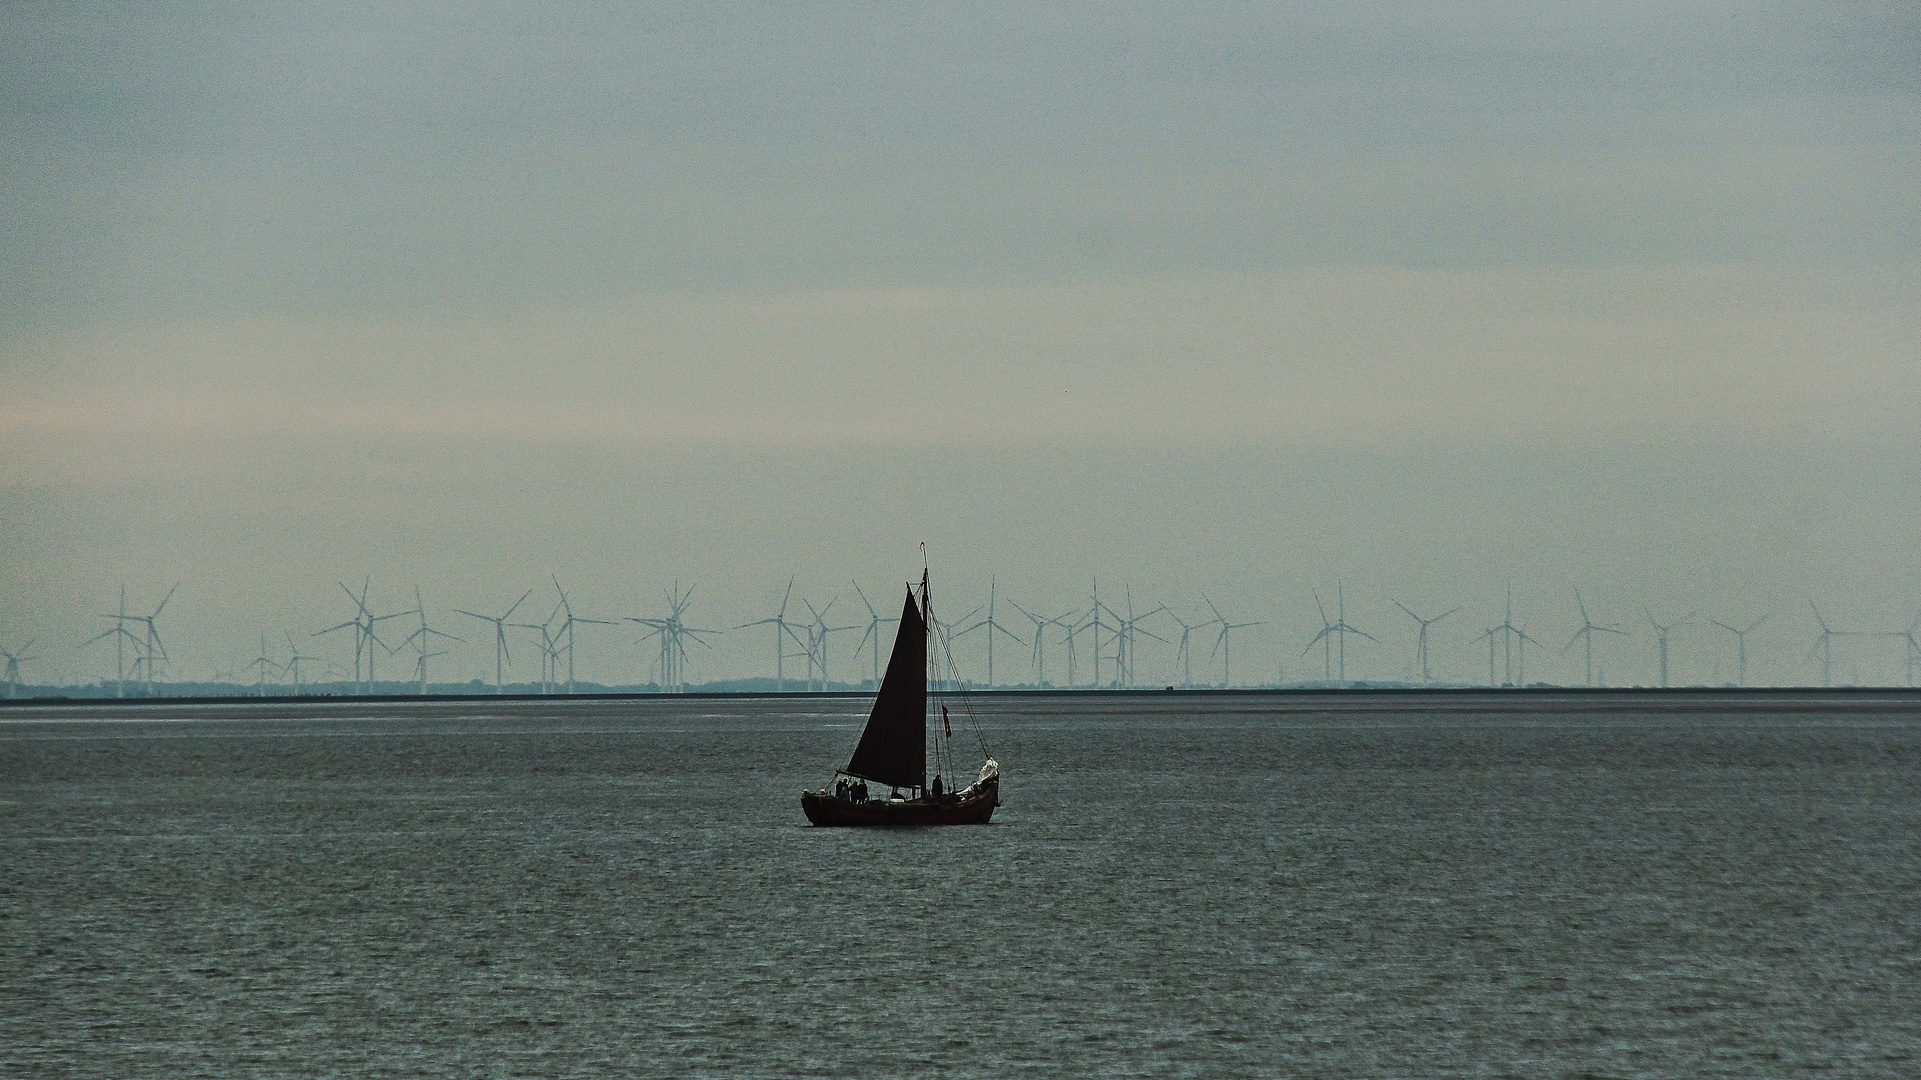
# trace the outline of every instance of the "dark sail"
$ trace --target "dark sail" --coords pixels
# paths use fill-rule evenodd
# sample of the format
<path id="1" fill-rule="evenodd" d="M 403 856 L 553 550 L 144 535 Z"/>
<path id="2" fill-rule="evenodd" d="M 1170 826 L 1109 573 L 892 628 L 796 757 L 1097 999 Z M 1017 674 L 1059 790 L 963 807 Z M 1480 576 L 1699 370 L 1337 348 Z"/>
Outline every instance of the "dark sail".
<path id="1" fill-rule="evenodd" d="M 844 774 L 900 788 L 924 788 L 926 780 L 926 627 L 911 590 L 905 602 L 893 651 L 862 737 Z"/>

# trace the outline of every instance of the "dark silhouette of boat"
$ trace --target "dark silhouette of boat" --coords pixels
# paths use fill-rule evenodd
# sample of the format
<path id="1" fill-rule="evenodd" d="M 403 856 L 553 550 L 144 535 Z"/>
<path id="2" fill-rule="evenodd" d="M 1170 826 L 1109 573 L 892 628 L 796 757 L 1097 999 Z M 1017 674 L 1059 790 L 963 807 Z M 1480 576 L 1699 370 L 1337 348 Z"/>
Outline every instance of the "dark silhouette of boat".
<path id="1" fill-rule="evenodd" d="M 941 678 L 938 667 L 946 648 L 938 643 L 926 570 L 918 591 L 908 589 L 894 648 L 864 731 L 847 766 L 837 771 L 834 788 L 802 791 L 801 805 L 809 821 L 817 826 L 922 826 L 988 823 L 998 805 L 999 764 L 980 747 L 986 760 L 973 784 L 958 792 L 943 783 L 942 773 L 952 776 L 952 718 L 939 693 L 929 695 L 929 683 L 942 687 L 955 680 Z M 939 726 L 932 729 L 933 757 L 937 772 L 929 783 L 929 709 L 938 710 Z M 868 784 L 888 787 L 887 797 L 873 797 Z"/>

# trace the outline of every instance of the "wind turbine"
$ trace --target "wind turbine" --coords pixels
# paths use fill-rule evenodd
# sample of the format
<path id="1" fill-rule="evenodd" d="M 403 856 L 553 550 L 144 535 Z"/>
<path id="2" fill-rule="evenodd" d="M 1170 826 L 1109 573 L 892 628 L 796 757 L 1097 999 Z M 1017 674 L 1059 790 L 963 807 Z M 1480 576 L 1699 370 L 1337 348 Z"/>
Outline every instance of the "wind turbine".
<path id="1" fill-rule="evenodd" d="M 440 637 L 455 641 L 464 641 L 458 637 L 430 627 L 424 613 L 424 607 L 419 588 L 415 585 L 416 601 L 416 613 L 420 626 L 400 643 L 402 648 L 412 644 L 416 651 L 415 677 L 418 683 L 420 695 L 428 694 L 427 659 L 447 655 L 443 652 L 431 652 L 432 637 Z"/>
<path id="2" fill-rule="evenodd" d="M 1093 681 L 1091 685 L 1097 688 L 1100 684 L 1101 636 L 1102 625 L 1101 616 L 1104 609 L 1098 597 L 1098 580 L 1097 576 L 1092 579 L 1092 602 L 1087 626 L 1093 633 L 1092 651 L 1093 669 Z"/>
<path id="3" fill-rule="evenodd" d="M 121 620 L 142 623 L 145 627 L 144 644 L 147 678 L 147 697 L 154 697 L 155 667 L 154 658 L 169 659 L 157 630 L 156 620 L 180 584 L 176 582 L 153 612 L 146 616 L 118 616 Z"/>
<path id="4" fill-rule="evenodd" d="M 1338 636 L 1339 684 L 1346 684 L 1345 663 L 1345 646 L 1348 635 L 1357 635 L 1379 643 L 1378 639 L 1345 623 L 1344 604 L 1344 587 L 1337 581 L 1337 619 L 1331 623 L 1327 618 L 1327 613 L 1316 590 L 1314 597 L 1324 625 L 1319 634 L 1309 642 L 1301 655 L 1305 656 L 1315 643 L 1324 643 L 1324 667 L 1328 667 L 1330 646 L 1334 644 L 1334 639 Z"/>
<path id="5" fill-rule="evenodd" d="M 311 656 L 304 656 L 299 653 L 290 632 L 286 632 L 286 638 L 292 653 L 290 660 L 282 670 L 291 673 L 294 696 L 299 696 L 301 688 L 301 681 L 299 665 L 304 660 L 313 660 L 319 658 Z"/>
<path id="6" fill-rule="evenodd" d="M 1624 636 L 1626 632 L 1611 626 L 1594 624 L 1586 611 L 1583 598 L 1576 587 L 1575 593 L 1582 620 L 1582 627 L 1576 631 L 1562 651 L 1564 654 L 1577 639 L 1583 641 L 1587 684 L 1590 688 L 1595 685 L 1594 669 L 1592 657 L 1592 633 L 1596 631 Z"/>
<path id="7" fill-rule="evenodd" d="M 1905 667 L 1908 686 L 1915 686 L 1915 675 L 1917 667 L 1921 665 L 1921 643 L 1917 643 L 1916 633 L 1921 630 L 1921 614 L 1917 614 L 1916 618 L 1905 631 L 1888 632 L 1885 636 L 1903 639 L 1906 643 Z"/>
<path id="8" fill-rule="evenodd" d="M 784 661 L 787 655 L 786 642 L 790 638 L 802 644 L 799 636 L 785 619 L 785 613 L 789 604 L 794 580 L 791 575 L 779 611 L 772 617 L 736 626 L 735 630 L 762 625 L 774 625 L 776 638 L 777 692 L 785 692 Z M 809 647 L 810 675 L 811 679 L 812 651 Z"/>
<path id="9" fill-rule="evenodd" d="M 1744 686 L 1747 663 L 1745 637 L 1765 621 L 1770 615 L 1764 614 L 1744 628 L 1739 628 L 1714 619 L 1708 620 L 1733 634 L 1737 642 L 1738 671 L 1737 686 Z"/>
<path id="10" fill-rule="evenodd" d="M 661 651 L 659 685 L 665 693 L 684 693 L 684 665 L 687 658 L 685 643 L 688 638 L 705 647 L 711 648 L 700 636 L 718 634 L 723 631 L 691 628 L 685 625 L 683 616 L 690 605 L 695 585 L 682 594 L 676 581 L 672 590 L 666 593 L 669 604 L 669 614 L 662 619 L 629 617 L 625 620 L 650 628 L 639 641 L 655 637 L 659 638 Z"/>
<path id="11" fill-rule="evenodd" d="M 30 639 L 16 651 L 0 649 L 0 654 L 6 658 L 5 677 L 7 684 L 7 698 L 12 699 L 16 694 L 18 685 L 21 679 L 20 665 L 25 662 L 31 662 L 40 658 L 26 654 L 33 646 L 34 640 Z"/>
<path id="12" fill-rule="evenodd" d="M 1073 686 L 1075 667 L 1072 642 L 1076 632 L 1075 625 L 1078 621 L 1081 613 L 1076 609 L 1048 619 L 1046 625 L 1058 627 L 1063 631 L 1064 639 L 1069 645 L 1067 685 Z M 1045 680 L 1044 662 L 1044 652 L 1040 646 L 1040 638 L 1043 632 L 1043 628 L 1037 628 L 1035 656 L 1041 684 L 1052 686 Z"/>
<path id="13" fill-rule="evenodd" d="M 1495 672 L 1496 637 L 1502 633 L 1502 627 L 1490 627 L 1479 637 L 1474 640 L 1478 641 L 1485 640 L 1488 644 L 1489 657 L 1488 662 L 1489 680 L 1488 684 L 1491 689 L 1498 685 Z"/>
<path id="14" fill-rule="evenodd" d="M 1069 626 L 1066 621 L 1077 616 L 1078 612 L 1070 612 L 1054 617 L 1042 617 L 1029 612 L 1019 604 L 1009 600 L 1011 604 L 1035 625 L 1035 639 L 1032 645 L 1032 661 L 1035 667 L 1037 686 L 1044 687 L 1048 685 L 1045 674 L 1044 631 L 1047 626 L 1061 626 L 1065 629 Z M 1072 666 L 1070 659 L 1070 674 Z"/>
<path id="15" fill-rule="evenodd" d="M 1052 621 L 1033 614 L 1017 603 L 1010 599 L 1010 605 L 1015 607 L 1020 614 L 1034 624 L 1035 638 L 1031 645 L 1030 663 L 1035 667 L 1035 686 L 1040 687 L 1045 685 L 1044 656 L 1044 629 Z"/>
<path id="16" fill-rule="evenodd" d="M 1502 635 L 1503 649 L 1503 675 L 1509 685 L 1522 685 L 1525 681 L 1525 645 L 1530 643 L 1540 645 L 1512 621 L 1512 589 L 1510 584 L 1506 591 L 1506 602 L 1504 622 L 1494 629 Z M 1519 662 L 1518 669 L 1515 662 L 1518 658 Z"/>
<path id="17" fill-rule="evenodd" d="M 817 687 L 816 670 L 821 666 L 821 656 L 827 636 L 818 632 L 821 626 L 819 613 L 815 612 L 815 621 L 802 625 L 802 634 L 794 634 L 795 642 L 802 646 L 802 652 L 807 662 L 805 686 L 807 692 L 815 692 Z M 812 605 L 804 600 L 804 604 L 812 610 Z"/>
<path id="18" fill-rule="evenodd" d="M 1655 620 L 1650 611 L 1644 608 L 1644 612 L 1657 634 L 1657 648 L 1659 665 L 1660 685 L 1664 688 L 1669 685 L 1669 661 L 1670 657 L 1668 635 L 1671 630 L 1685 623 L 1695 613 L 1691 612 L 1666 625 L 1662 625 Z"/>
<path id="19" fill-rule="evenodd" d="M 994 662 L 994 636 L 997 632 L 1014 640 L 1017 644 L 1026 645 L 1017 635 L 997 622 L 995 618 L 995 601 L 997 589 L 996 579 L 990 575 L 990 595 L 986 618 L 954 634 L 953 639 L 958 639 L 977 629 L 986 629 L 987 651 L 987 678 L 986 687 L 991 690 L 995 685 Z"/>
<path id="20" fill-rule="evenodd" d="M 114 637 L 116 646 L 116 697 L 124 699 L 126 678 L 124 650 L 127 641 L 132 640 L 138 649 L 140 641 L 124 628 L 128 618 L 126 614 L 125 587 L 124 583 L 120 585 L 119 614 L 103 613 L 101 617 L 115 621 L 115 626 L 81 644 L 82 649 L 109 636 Z"/>
<path id="21" fill-rule="evenodd" d="M 850 581 L 870 613 L 870 621 L 864 634 L 854 653 L 855 659 L 871 641 L 872 645 L 873 680 L 876 687 L 880 686 L 881 678 L 879 660 L 880 647 L 879 640 L 880 626 L 885 623 L 899 623 L 899 618 L 881 618 L 856 582 Z"/>
<path id="22" fill-rule="evenodd" d="M 825 618 L 839 597 L 835 596 L 819 609 L 815 609 L 810 601 L 803 600 L 814 620 L 806 627 L 805 645 L 809 659 L 809 684 L 812 689 L 815 669 L 820 673 L 819 688 L 822 693 L 830 689 L 830 678 L 828 668 L 828 646 L 833 633 L 855 630 L 861 628 L 857 623 L 844 626 L 829 626 Z"/>
<path id="23" fill-rule="evenodd" d="M 1517 626 L 1510 628 L 1516 642 L 1517 673 L 1516 685 L 1525 686 L 1525 647 L 1531 643 L 1538 648 L 1542 647 L 1540 643 L 1527 634 L 1524 629 Z"/>
<path id="24" fill-rule="evenodd" d="M 1431 684 L 1429 660 L 1429 627 L 1462 609 L 1458 607 L 1431 618 L 1423 618 L 1397 600 L 1392 600 L 1396 605 L 1418 623 L 1418 629 L 1416 646 L 1417 660 L 1423 684 Z"/>
<path id="25" fill-rule="evenodd" d="M 1821 656 L 1824 686 L 1831 686 L 1831 647 L 1833 637 L 1859 636 L 1860 631 L 1835 631 L 1830 628 L 1811 600 L 1809 606 L 1822 630 L 1808 656 L 1813 657 L 1817 651 Z"/>
<path id="26" fill-rule="evenodd" d="M 1063 641 L 1068 650 L 1068 664 L 1067 687 L 1079 686 L 1077 679 L 1077 654 L 1076 639 L 1082 633 L 1093 629 L 1095 615 L 1091 610 L 1083 619 L 1078 612 L 1072 623 L 1062 623 Z"/>
<path id="27" fill-rule="evenodd" d="M 277 673 L 280 669 L 278 665 L 268 657 L 265 651 L 265 640 L 263 632 L 259 639 L 259 655 L 244 670 L 252 669 L 256 671 L 256 697 L 264 697 L 265 679 L 270 668 Z"/>
<path id="28" fill-rule="evenodd" d="M 592 619 L 577 617 L 572 613 L 569 599 L 560 585 L 556 576 L 550 575 L 560 599 L 560 603 L 564 618 L 559 634 L 564 636 L 568 667 L 567 692 L 570 696 L 575 693 L 575 625 L 580 624 L 605 625 L 617 625 L 614 621 Z"/>
<path id="29" fill-rule="evenodd" d="M 504 694 L 504 664 L 509 660 L 509 651 L 504 630 L 507 621 L 533 590 L 530 588 L 500 617 L 487 616 L 461 609 L 454 609 L 459 613 L 479 620 L 493 623 L 496 628 L 496 695 Z"/>
<path id="30" fill-rule="evenodd" d="M 1263 625 L 1264 622 L 1231 623 L 1226 620 L 1208 598 L 1203 593 L 1203 600 L 1212 612 L 1220 626 L 1220 631 L 1209 657 L 1211 662 L 1214 651 L 1220 651 L 1223 661 L 1223 688 L 1231 688 L 1231 648 L 1230 633 L 1234 630 Z"/>
<path id="31" fill-rule="evenodd" d="M 1217 612 L 1215 619 L 1196 624 L 1188 624 L 1169 609 L 1166 614 L 1182 628 L 1178 640 L 1175 659 L 1182 667 L 1182 684 L 1184 688 L 1193 686 L 1191 671 L 1191 635 L 1194 630 L 1203 629 L 1220 620 Z"/>
<path id="32" fill-rule="evenodd" d="M 1304 658 L 1315 643 L 1323 644 L 1324 660 L 1324 682 L 1331 684 L 1333 680 L 1333 635 L 1334 623 L 1329 619 L 1316 589 L 1313 594 L 1323 626 L 1319 633 L 1306 645 L 1300 655 Z"/>
<path id="33" fill-rule="evenodd" d="M 355 630 L 355 656 L 354 679 L 361 692 L 371 694 L 375 677 L 375 644 L 391 652 L 395 651 L 377 638 L 377 623 L 409 613 L 404 611 L 378 616 L 373 615 L 366 602 L 370 587 L 370 576 L 363 583 L 362 592 L 357 596 L 342 582 L 337 582 L 345 593 L 356 605 L 356 613 L 352 619 L 320 631 L 314 637 L 351 627 Z M 361 654 L 364 646 L 366 657 L 366 681 L 361 684 Z"/>
<path id="34" fill-rule="evenodd" d="M 1146 636 L 1166 643 L 1166 639 L 1141 628 L 1140 624 L 1153 616 L 1168 612 L 1164 604 L 1138 615 L 1133 612 L 1130 585 L 1125 590 L 1126 615 L 1108 607 L 1107 612 L 1113 622 L 1110 642 L 1115 648 L 1116 681 L 1121 688 L 1136 686 L 1135 663 L 1138 636 Z"/>
<path id="35" fill-rule="evenodd" d="M 124 699 L 127 678 L 124 652 L 127 641 L 132 641 L 138 650 L 141 640 L 124 628 L 128 618 L 125 613 L 125 587 L 123 583 L 120 590 L 120 614 L 102 614 L 103 618 L 114 620 L 114 626 L 81 644 L 81 649 L 110 636 L 116 640 L 116 696 Z"/>
<path id="36" fill-rule="evenodd" d="M 362 617 L 368 615 L 365 600 L 370 584 L 370 577 L 363 583 L 363 592 L 357 597 L 342 582 L 337 582 L 343 590 L 356 605 L 356 612 L 351 619 L 322 630 L 312 636 L 318 637 L 351 627 L 354 632 L 354 683 L 357 691 L 361 684 L 361 657 L 369 627 L 362 622 Z"/>
<path id="37" fill-rule="evenodd" d="M 554 684 L 558 681 L 557 673 L 561 638 L 553 630 L 552 624 L 562 610 L 558 603 L 547 620 L 541 624 L 513 623 L 515 627 L 537 630 L 541 635 L 541 657 L 540 694 L 551 694 Z"/>

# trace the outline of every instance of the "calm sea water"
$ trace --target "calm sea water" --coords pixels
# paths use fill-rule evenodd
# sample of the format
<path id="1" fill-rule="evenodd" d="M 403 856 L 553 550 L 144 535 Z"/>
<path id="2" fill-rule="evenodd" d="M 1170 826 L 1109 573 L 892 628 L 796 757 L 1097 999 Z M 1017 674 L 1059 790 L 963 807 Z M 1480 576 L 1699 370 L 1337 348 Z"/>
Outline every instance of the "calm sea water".
<path id="1" fill-rule="evenodd" d="M 1284 713 L 1256 701 L 998 701 L 983 708 L 987 741 L 1004 766 L 1004 808 L 992 826 L 915 831 L 814 830 L 796 802 L 851 751 L 864 704 L 853 700 L 180 708 L 136 714 L 104 710 L 0 716 L 0 1076 L 381 1076 L 1890 1076 L 1921 1076 L 1921 717 L 1911 712 L 1640 714 Z"/>

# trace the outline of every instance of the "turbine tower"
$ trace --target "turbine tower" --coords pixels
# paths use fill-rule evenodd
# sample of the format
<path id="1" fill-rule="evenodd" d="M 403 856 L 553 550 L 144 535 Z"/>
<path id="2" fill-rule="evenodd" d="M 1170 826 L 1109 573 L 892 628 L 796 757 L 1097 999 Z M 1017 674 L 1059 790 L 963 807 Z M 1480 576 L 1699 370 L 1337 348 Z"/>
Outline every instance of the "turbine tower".
<path id="1" fill-rule="evenodd" d="M 11 699 L 16 696 L 18 685 L 21 681 L 20 664 L 37 660 L 37 656 L 26 655 L 33 645 L 35 640 L 30 639 L 16 651 L 0 649 L 0 655 L 6 658 L 5 677 L 7 685 L 7 698 Z"/>
<path id="2" fill-rule="evenodd" d="M 1582 627 L 1576 631 L 1562 651 L 1564 654 L 1577 639 L 1583 642 L 1586 671 L 1586 683 L 1590 688 L 1595 685 L 1594 667 L 1592 656 L 1592 635 L 1595 631 L 1625 636 L 1625 632 L 1612 626 L 1596 624 L 1591 621 L 1578 588 L 1575 593 L 1582 620 Z"/>
<path id="3" fill-rule="evenodd" d="M 1221 654 L 1223 661 L 1223 688 L 1231 688 L 1231 644 L 1230 635 L 1233 630 L 1266 625 L 1262 622 L 1229 623 L 1221 614 L 1213 603 L 1203 594 L 1203 599 L 1219 624 L 1220 630 L 1213 649 L 1210 653 L 1210 662 L 1216 650 Z"/>
<path id="4" fill-rule="evenodd" d="M 499 617 L 488 616 L 461 609 L 454 609 L 459 613 L 483 621 L 493 623 L 496 628 L 496 695 L 504 694 L 504 664 L 510 659 L 507 641 L 504 631 L 507 621 L 533 590 L 530 588 Z"/>
<path id="5" fill-rule="evenodd" d="M 1733 634 L 1737 643 L 1737 686 L 1745 686 L 1747 662 L 1745 637 L 1770 617 L 1764 614 L 1742 629 L 1714 619 L 1708 620 Z"/>
<path id="6" fill-rule="evenodd" d="M 997 622 L 995 618 L 995 601 L 997 589 L 996 579 L 990 575 L 990 596 L 986 617 L 973 625 L 959 631 L 952 636 L 956 640 L 977 629 L 986 629 L 987 651 L 987 677 L 986 688 L 991 689 L 995 686 L 994 659 L 994 636 L 997 632 L 1014 640 L 1017 644 L 1026 645 L 1026 642 Z"/>
<path id="7" fill-rule="evenodd" d="M 1665 625 L 1656 621 L 1650 612 L 1644 607 L 1644 613 L 1657 633 L 1657 648 L 1659 667 L 1660 685 L 1665 689 L 1669 684 L 1669 671 L 1670 655 L 1668 635 L 1671 630 L 1683 624 L 1692 617 L 1693 611 Z"/>
<path id="8" fill-rule="evenodd" d="M 850 580 L 870 614 L 870 621 L 863 636 L 853 655 L 857 658 L 861 651 L 872 643 L 873 682 L 877 688 L 881 682 L 879 656 L 881 647 L 879 641 L 880 625 L 887 623 L 899 623 L 899 618 L 881 618 L 857 583 Z"/>
<path id="9" fill-rule="evenodd" d="M 1423 618 L 1397 600 L 1392 601 L 1418 624 L 1416 647 L 1416 657 L 1423 685 L 1431 684 L 1429 657 L 1429 627 L 1459 611 L 1458 607 L 1431 618 Z"/>

